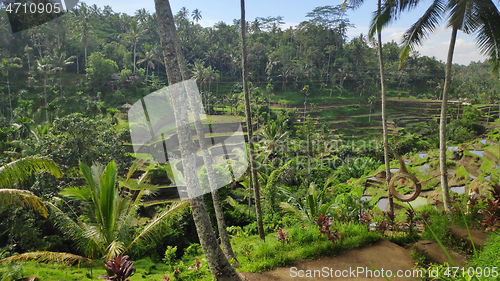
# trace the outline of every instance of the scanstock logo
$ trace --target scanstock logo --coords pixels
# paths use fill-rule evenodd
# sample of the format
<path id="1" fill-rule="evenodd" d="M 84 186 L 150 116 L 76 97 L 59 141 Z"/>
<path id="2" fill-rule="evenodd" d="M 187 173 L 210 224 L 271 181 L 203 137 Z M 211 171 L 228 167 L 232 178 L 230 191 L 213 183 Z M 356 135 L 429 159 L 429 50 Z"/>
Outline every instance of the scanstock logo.
<path id="1" fill-rule="evenodd" d="M 36 27 L 53 20 L 61 16 L 73 8 L 78 4 L 79 0 L 4 0 L 0 0 L 0 10 L 6 11 L 12 32 L 15 33 Z"/>
<path id="2" fill-rule="evenodd" d="M 145 162 L 155 162 L 163 167 L 173 180 L 172 186 L 176 186 L 181 200 L 197 197 L 225 186 L 240 178 L 246 171 L 248 167 L 248 160 L 244 134 L 240 120 L 233 116 L 215 115 L 206 115 L 203 108 L 203 101 L 194 80 L 187 80 L 161 89 L 148 95 L 131 105 L 127 104 L 129 127 L 135 158 Z M 183 120 L 176 120 L 172 99 L 184 101 L 175 110 L 178 115 L 187 114 L 188 118 Z M 186 132 L 190 132 L 191 138 L 181 150 L 178 132 L 186 136 Z M 211 166 L 215 174 L 214 178 L 209 182 L 206 169 L 207 164 Z M 196 170 L 196 176 L 187 173 L 194 165 Z M 197 129 L 195 124 L 196 120 L 200 121 Z M 204 142 L 204 146 L 199 142 Z"/>

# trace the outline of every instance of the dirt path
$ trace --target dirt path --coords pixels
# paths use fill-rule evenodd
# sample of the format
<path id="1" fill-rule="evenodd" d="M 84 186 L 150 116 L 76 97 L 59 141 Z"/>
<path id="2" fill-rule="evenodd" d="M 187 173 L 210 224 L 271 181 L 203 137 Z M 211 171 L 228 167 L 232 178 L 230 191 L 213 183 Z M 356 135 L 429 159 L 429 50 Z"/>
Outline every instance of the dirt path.
<path id="1" fill-rule="evenodd" d="M 410 256 L 410 251 L 399 246 L 387 240 L 381 240 L 375 244 L 365 247 L 341 252 L 337 256 L 323 257 L 314 260 L 298 262 L 295 266 L 281 267 L 261 274 L 257 273 L 243 273 L 248 281 L 274 281 L 297 280 L 386 280 L 382 277 L 376 278 L 377 274 L 373 271 L 373 275 L 370 279 L 370 274 L 362 273 L 356 274 L 357 267 L 362 267 L 364 271 L 369 270 L 375 271 L 372 265 L 381 271 L 383 269 L 385 273 L 389 270 L 392 272 L 392 277 L 388 280 L 420 280 L 420 278 L 415 278 L 395 277 L 399 270 L 404 274 L 411 274 L 414 264 Z M 307 277 L 308 269 L 311 277 Z M 342 272 L 347 277 L 341 277 Z M 314 277 L 314 270 L 316 270 L 316 277 Z M 336 272 L 339 276 L 335 277 Z"/>

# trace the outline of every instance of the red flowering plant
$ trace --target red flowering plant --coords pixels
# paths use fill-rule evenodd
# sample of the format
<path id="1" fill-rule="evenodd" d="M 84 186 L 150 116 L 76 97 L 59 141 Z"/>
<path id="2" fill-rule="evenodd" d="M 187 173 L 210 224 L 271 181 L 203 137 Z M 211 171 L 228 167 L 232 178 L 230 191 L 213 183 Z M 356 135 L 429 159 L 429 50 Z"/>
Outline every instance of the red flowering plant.
<path id="1" fill-rule="evenodd" d="M 369 214 L 365 212 L 364 211 L 360 219 L 360 222 L 367 225 L 367 231 L 370 232 L 370 226 L 371 218 Z"/>
<path id="2" fill-rule="evenodd" d="M 283 230 L 281 227 L 279 227 L 277 233 L 276 237 L 277 241 L 282 243 L 282 249 L 283 247 L 282 255 L 283 255 L 285 244 L 286 243 L 290 243 L 290 240 L 288 234 L 288 230 L 284 231 Z"/>
<path id="3" fill-rule="evenodd" d="M 314 219 L 314 222 L 318 225 L 320 234 L 327 236 L 328 240 L 330 240 L 334 246 L 339 240 L 341 242 L 343 239 L 342 234 L 337 230 L 339 229 L 332 229 L 330 228 L 332 223 L 330 217 L 326 216 L 323 216 L 320 212 L 318 215 L 318 219 Z"/>
<path id="4" fill-rule="evenodd" d="M 414 220 L 416 213 L 414 210 L 408 209 L 406 211 L 406 222 L 407 222 L 409 227 L 409 231 L 412 232 L 413 230 L 413 226 Z"/>
<path id="5" fill-rule="evenodd" d="M 203 265 L 198 257 L 196 257 L 195 260 L 195 265 L 193 266 L 191 266 L 187 269 L 190 270 L 195 270 L 197 273 L 199 270 L 199 268 L 203 266 Z"/>
<path id="6" fill-rule="evenodd" d="M 129 255 L 123 256 L 120 254 L 115 259 L 104 263 L 108 271 L 108 275 L 102 275 L 97 278 L 101 279 L 113 281 L 130 281 L 126 278 L 130 277 L 135 273 L 136 269 L 132 267 L 134 262 L 128 261 Z"/>

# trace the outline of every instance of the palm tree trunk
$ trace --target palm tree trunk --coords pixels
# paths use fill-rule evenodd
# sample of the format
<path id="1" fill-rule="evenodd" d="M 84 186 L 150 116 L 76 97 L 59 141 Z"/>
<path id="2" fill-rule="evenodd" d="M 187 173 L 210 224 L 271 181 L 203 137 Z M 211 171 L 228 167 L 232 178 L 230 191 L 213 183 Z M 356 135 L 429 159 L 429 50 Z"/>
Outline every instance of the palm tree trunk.
<path id="1" fill-rule="evenodd" d="M 380 70 L 381 87 L 382 111 L 382 115 L 383 135 L 384 157 L 385 166 L 386 174 L 386 185 L 388 190 L 391 177 L 390 166 L 390 161 L 388 147 L 388 132 L 387 123 L 386 100 L 386 94 L 385 77 L 383 57 L 383 53 L 381 37 L 381 30 L 377 29 L 378 43 L 379 62 Z M 390 211 L 394 213 L 394 206 L 392 194 L 388 191 L 388 198 Z M 380 12 L 381 6 L 381 0 L 378 0 L 378 9 Z"/>
<path id="2" fill-rule="evenodd" d="M 441 181 L 441 185 L 443 196 L 443 202 L 445 210 L 449 210 L 451 204 L 449 195 L 448 184 L 446 161 L 446 153 L 447 149 L 446 138 L 447 108 L 448 93 L 450 85 L 451 79 L 451 72 L 453 55 L 456 41 L 457 32 L 457 28 L 453 26 L 450 42 L 446 65 L 445 82 L 443 90 L 441 111 L 440 120 L 440 132 L 439 136 L 440 140 L 440 165 Z"/>
<path id="3" fill-rule="evenodd" d="M 370 104 L 369 118 L 369 124 L 371 121 L 371 115 L 372 109 L 372 105 Z"/>
<path id="4" fill-rule="evenodd" d="M 488 115 L 487 120 L 487 125 L 489 122 L 490 118 L 491 104 L 489 104 L 488 109 L 488 113 L 487 117 Z"/>
<path id="5" fill-rule="evenodd" d="M 60 92 L 61 98 L 65 98 L 63 97 L 62 86 L 62 69 L 59 70 L 60 76 Z"/>
<path id="6" fill-rule="evenodd" d="M 87 46 L 85 46 L 85 64 L 84 68 L 86 77 L 86 82 L 88 82 L 88 78 L 86 70 L 87 66 Z"/>
<path id="7" fill-rule="evenodd" d="M 7 75 L 7 85 L 9 97 L 10 111 L 10 122 L 8 123 L 12 123 L 14 118 L 13 117 L 13 112 L 12 101 L 10 89 L 10 85 L 8 76 L 8 72 Z"/>
<path id="8" fill-rule="evenodd" d="M 133 57 L 133 74 L 137 73 L 136 72 L 136 40 L 134 39 Z"/>
<path id="9" fill-rule="evenodd" d="M 193 216 L 199 239 L 214 280 L 241 280 L 238 274 L 229 263 L 218 243 L 210 222 L 206 207 L 201 196 L 190 199 Z M 158 30 L 164 55 L 165 64 L 169 85 L 173 85 L 182 81 L 181 76 L 178 59 L 175 48 L 175 26 L 169 2 L 168 0 L 155 0 L 155 5 L 157 14 Z M 189 194 L 199 186 L 196 168 L 195 158 L 186 156 L 191 154 L 188 147 L 191 147 L 192 139 L 191 131 L 189 126 L 177 126 L 181 154 L 183 159 L 183 164 L 188 193 Z M 184 96 L 171 93 L 172 102 L 176 124 L 189 124 L 189 120 Z"/>
<path id="10" fill-rule="evenodd" d="M 47 93 L 46 89 L 47 81 L 47 74 L 45 74 L 44 77 L 44 98 L 45 104 L 46 110 L 45 108 L 46 114 L 46 122 L 49 123 L 48 114 L 48 108 Z"/>
<path id="11" fill-rule="evenodd" d="M 252 122 L 251 118 L 250 97 L 247 78 L 248 74 L 247 61 L 246 38 L 245 0 L 240 0 L 241 8 L 241 31 L 242 53 L 242 66 L 243 86 L 245 102 L 245 109 L 247 125 L 247 135 L 248 139 L 250 156 L 251 166 L 251 173 L 253 185 L 254 192 L 254 196 L 256 208 L 256 214 L 259 236 L 261 240 L 265 240 L 265 235 L 263 226 L 262 213 L 260 198 L 259 182 L 258 181 L 256 164 L 254 147 Z"/>
<path id="12" fill-rule="evenodd" d="M 499 102 L 499 158 L 498 162 L 499 172 L 499 185 L 500 183 L 500 99 Z"/>

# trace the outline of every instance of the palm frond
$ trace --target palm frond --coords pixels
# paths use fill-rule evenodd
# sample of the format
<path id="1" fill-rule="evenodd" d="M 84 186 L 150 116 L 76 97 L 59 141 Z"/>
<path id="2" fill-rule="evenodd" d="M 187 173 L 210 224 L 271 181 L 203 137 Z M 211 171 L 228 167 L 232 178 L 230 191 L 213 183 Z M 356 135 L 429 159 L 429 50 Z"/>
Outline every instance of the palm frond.
<path id="1" fill-rule="evenodd" d="M 70 216 L 65 213 L 52 203 L 48 202 L 47 204 L 51 210 L 51 216 L 53 216 L 56 225 L 63 234 L 72 240 L 76 242 L 76 246 L 79 251 L 83 252 L 90 257 L 94 257 L 97 251 L 98 255 L 102 257 L 105 253 L 102 248 L 102 238 L 97 231 L 90 226 L 80 221 L 73 220 Z"/>
<path id="2" fill-rule="evenodd" d="M 184 201 L 182 202 L 176 202 L 172 204 L 169 208 L 164 211 L 154 219 L 142 230 L 140 234 L 135 237 L 133 241 L 129 244 L 125 250 L 125 251 L 129 249 L 132 245 L 144 237 L 146 237 L 150 234 L 152 230 L 156 228 L 166 217 L 171 216 L 177 213 L 182 210 L 182 209 L 188 205 L 189 201 Z"/>
<path id="3" fill-rule="evenodd" d="M 248 210 L 246 206 L 244 205 L 238 204 L 238 202 L 230 196 L 228 196 L 226 200 L 226 201 L 229 205 L 235 209 L 240 213 L 246 213 Z"/>
<path id="4" fill-rule="evenodd" d="M 287 202 L 281 202 L 279 206 L 285 212 L 287 212 L 293 214 L 302 221 L 309 221 L 309 216 L 304 209 L 298 208 L 295 206 Z"/>
<path id="5" fill-rule="evenodd" d="M 402 41 L 402 50 L 400 54 L 400 69 L 405 59 L 409 56 L 410 51 L 414 50 L 416 46 L 420 46 L 428 37 L 428 36 L 434 32 L 439 24 L 446 9 L 445 0 L 434 0 L 430 7 L 426 11 L 423 16 L 404 33 Z"/>
<path id="6" fill-rule="evenodd" d="M 71 188 L 66 188 L 60 192 L 58 193 L 62 196 L 67 198 L 76 199 L 84 201 L 87 201 L 91 199 L 92 193 L 90 188 L 88 187 L 69 187 Z"/>
<path id="7" fill-rule="evenodd" d="M 379 10 L 376 10 L 373 14 L 372 21 L 371 21 L 369 29 L 368 34 L 369 39 L 373 39 L 374 35 L 377 30 L 381 30 L 385 27 L 390 23 L 392 19 L 391 15 L 393 11 L 393 7 L 387 6 L 385 6 Z"/>
<path id="8" fill-rule="evenodd" d="M 116 241 L 111 242 L 107 248 L 107 252 L 105 256 L 104 257 L 105 260 L 110 260 L 116 257 L 125 250 L 125 246 L 123 242 L 115 240 Z"/>
<path id="9" fill-rule="evenodd" d="M 476 31 L 476 43 L 481 54 L 488 56 L 491 67 L 493 73 L 498 74 L 500 67 L 500 14 L 498 10 L 494 4 L 490 1 L 486 1 L 482 9 L 479 10 L 479 19 L 482 23 L 481 28 Z"/>
<path id="10" fill-rule="evenodd" d="M 26 190 L 10 189 L 0 189 L 0 206 L 7 206 L 5 207 L 14 206 L 26 206 L 38 212 L 45 217 L 49 216 L 48 215 L 47 210 L 45 205 L 40 198 L 36 196 L 31 192 Z"/>
<path id="11" fill-rule="evenodd" d="M 20 181 L 27 179 L 32 173 L 42 171 L 47 171 L 54 175 L 55 177 L 59 178 L 61 175 L 61 171 L 58 167 L 56 163 L 48 157 L 40 156 L 30 156 L 16 160 L 1 167 L 0 168 L 0 187 L 7 188 Z"/>
<path id="12" fill-rule="evenodd" d="M 68 253 L 59 252 L 41 251 L 34 252 L 30 252 L 16 255 L 0 260 L 0 263 L 4 263 L 14 261 L 30 261 L 28 260 L 35 261 L 41 263 L 49 263 L 56 262 L 61 263 L 67 265 L 71 265 L 84 263 L 88 263 L 95 264 L 92 260 L 81 256 Z"/>
<path id="13" fill-rule="evenodd" d="M 471 34 L 477 30 L 481 24 L 477 16 L 478 9 L 482 9 L 482 3 L 474 3 L 478 1 L 470 0 L 466 1 L 458 0 L 450 0 L 447 8 L 450 13 L 448 22 L 447 23 L 447 27 L 457 26 L 457 30 L 458 29 L 467 34 Z"/>
<path id="14" fill-rule="evenodd" d="M 356 9 L 360 7 L 363 4 L 364 0 L 344 0 L 342 4 L 342 8 L 345 9 L 349 8 L 352 9 Z"/>
<path id="15" fill-rule="evenodd" d="M 125 182 L 129 182 L 128 181 L 131 177 L 135 171 L 136 171 L 140 164 L 139 160 L 135 160 L 129 170 L 127 174 L 127 176 Z"/>

